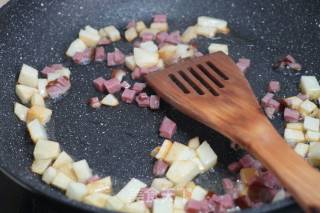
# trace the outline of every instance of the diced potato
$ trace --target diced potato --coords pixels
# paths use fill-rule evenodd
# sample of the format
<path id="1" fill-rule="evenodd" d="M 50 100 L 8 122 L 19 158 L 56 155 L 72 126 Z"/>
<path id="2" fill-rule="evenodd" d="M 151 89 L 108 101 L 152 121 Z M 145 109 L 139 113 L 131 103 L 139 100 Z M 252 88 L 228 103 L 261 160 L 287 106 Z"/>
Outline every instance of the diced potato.
<path id="1" fill-rule="evenodd" d="M 88 179 L 92 177 L 92 171 L 89 166 L 86 160 L 85 159 L 73 163 L 73 168 L 76 175 L 79 181 L 80 182 L 84 182 L 88 180 Z"/>
<path id="2" fill-rule="evenodd" d="M 320 97 L 320 86 L 318 81 L 315 76 L 301 76 L 300 82 L 300 86 L 303 93 L 309 96 L 310 99 L 314 100 Z"/>
<path id="3" fill-rule="evenodd" d="M 309 147 L 308 158 L 309 162 L 313 164 L 315 166 L 320 166 L 320 143 L 318 142 L 311 142 Z"/>
<path id="4" fill-rule="evenodd" d="M 308 130 L 305 135 L 306 140 L 309 142 L 319 142 L 320 140 L 320 132 L 316 131 L 314 131 Z"/>
<path id="5" fill-rule="evenodd" d="M 200 172 L 200 171 L 197 164 L 194 162 L 190 160 L 186 160 L 184 161 L 174 161 L 167 172 L 166 177 L 170 180 L 176 184 L 182 184 L 186 183 L 190 181 L 197 176 Z"/>
<path id="6" fill-rule="evenodd" d="M 37 143 L 38 140 L 46 140 L 48 138 L 46 130 L 43 125 L 42 126 L 38 119 L 35 119 L 27 124 L 27 127 L 30 135 L 34 143 Z"/>
<path id="7" fill-rule="evenodd" d="M 72 57 L 78 52 L 83 52 L 87 47 L 85 43 L 81 40 L 79 39 L 77 39 L 73 41 L 70 45 L 66 53 L 67 56 Z"/>
<path id="8" fill-rule="evenodd" d="M 294 150 L 297 154 L 303 157 L 306 157 L 307 154 L 309 149 L 309 145 L 307 144 L 302 143 L 298 143 L 295 147 Z"/>
<path id="9" fill-rule="evenodd" d="M 84 30 L 82 28 L 79 33 L 79 38 L 85 43 L 87 47 L 95 47 L 100 40 L 101 38 L 97 30 L 93 28 L 90 26 L 86 26 Z"/>
<path id="10" fill-rule="evenodd" d="M 43 140 L 38 140 L 38 141 L 35 146 L 33 154 L 35 159 L 37 160 L 44 159 L 54 159 L 59 155 L 60 151 L 60 147 L 59 143 L 53 141 Z"/>
<path id="11" fill-rule="evenodd" d="M 205 169 L 206 170 L 210 170 L 208 169 L 212 168 L 216 165 L 217 161 L 217 156 L 216 154 L 212 149 L 209 144 L 205 141 L 199 146 L 196 151 L 198 156 L 202 163 Z"/>
<path id="12" fill-rule="evenodd" d="M 194 162 L 197 164 L 200 171 L 202 173 L 206 172 L 206 170 L 203 164 L 199 158 L 197 157 L 195 157 L 190 160 Z"/>
<path id="13" fill-rule="evenodd" d="M 31 168 L 32 172 L 42 175 L 45 171 L 50 165 L 52 161 L 52 159 L 38 159 L 40 160 L 35 160 L 33 163 Z"/>
<path id="14" fill-rule="evenodd" d="M 121 40 L 121 36 L 119 31 L 115 26 L 111 25 L 109 26 L 108 26 L 102 29 L 103 33 L 103 35 L 109 39 L 114 42 L 120 40 Z M 100 33 L 101 35 L 101 32 Z"/>
<path id="15" fill-rule="evenodd" d="M 150 52 L 154 52 L 154 53 L 158 52 L 158 46 L 152 41 L 145 41 L 147 42 L 143 42 L 140 44 L 140 48 L 144 50 L 146 50 Z"/>
<path id="16" fill-rule="evenodd" d="M 220 30 L 225 30 L 223 29 L 227 28 L 227 21 L 220 19 L 215 18 L 206 16 L 199 16 L 197 20 L 197 24 L 200 26 L 208 27 L 212 27 L 216 28 Z"/>
<path id="17" fill-rule="evenodd" d="M 137 197 L 139 192 L 142 188 L 146 187 L 147 185 L 139 180 L 134 178 L 132 178 L 117 194 L 116 196 L 123 202 L 126 203 L 130 203 L 134 201 Z"/>
<path id="18" fill-rule="evenodd" d="M 169 198 L 159 198 L 154 200 L 153 205 L 153 213 L 173 213 L 173 202 L 172 198 L 168 197 Z"/>
<path id="19" fill-rule="evenodd" d="M 52 185 L 62 190 L 66 190 L 68 186 L 72 181 L 73 183 L 72 179 L 71 179 L 64 174 L 60 172 L 59 171 L 52 181 Z"/>
<path id="20" fill-rule="evenodd" d="M 287 123 L 286 126 L 287 129 L 290 129 L 303 131 L 304 129 L 303 123 Z"/>
<path id="21" fill-rule="evenodd" d="M 173 163 L 174 161 L 181 160 L 190 160 L 196 156 L 196 151 L 183 144 L 176 142 L 174 142 L 164 160 L 169 163 Z"/>
<path id="22" fill-rule="evenodd" d="M 64 151 L 62 151 L 54 162 L 52 166 L 52 167 L 57 169 L 66 164 L 72 164 L 73 162 L 72 158 Z"/>
<path id="23" fill-rule="evenodd" d="M 38 70 L 37 70 L 34 68 L 25 64 L 23 64 L 19 75 L 18 82 L 20 84 L 34 88 L 37 88 L 38 84 Z"/>
<path id="24" fill-rule="evenodd" d="M 40 95 L 45 98 L 46 96 L 47 98 L 48 94 L 46 90 L 46 87 L 48 83 L 47 79 L 43 79 L 41 78 L 39 79 L 38 80 L 38 88 L 37 88 L 39 92 Z"/>
<path id="25" fill-rule="evenodd" d="M 211 43 L 208 48 L 208 50 L 210 54 L 213 53 L 220 51 L 221 51 L 227 55 L 228 55 L 228 46 L 225 44 Z"/>
<path id="26" fill-rule="evenodd" d="M 284 138 L 287 142 L 289 145 L 293 146 L 297 143 L 301 143 L 305 142 L 305 137 L 303 131 L 299 130 L 289 129 L 286 128 L 284 132 Z"/>
<path id="27" fill-rule="evenodd" d="M 59 70 L 58 70 L 52 73 L 48 73 L 47 78 L 48 82 L 54 81 L 61 77 L 65 77 L 70 78 L 71 73 L 69 69 L 68 68 L 64 68 Z"/>
<path id="28" fill-rule="evenodd" d="M 290 97 L 285 99 L 287 104 L 289 108 L 297 110 L 299 109 L 301 104 L 302 104 L 303 101 L 299 98 L 296 96 L 292 96 L 294 97 Z"/>
<path id="29" fill-rule="evenodd" d="M 164 159 L 171 148 L 172 146 L 172 142 L 169 140 L 165 139 L 160 149 L 156 155 L 155 158 L 158 159 Z"/>
<path id="30" fill-rule="evenodd" d="M 311 116 L 306 116 L 304 119 L 304 129 L 307 130 L 315 131 L 319 131 L 320 124 L 320 120 L 315 118 L 309 117 Z"/>
<path id="31" fill-rule="evenodd" d="M 132 56 L 126 56 L 125 59 L 125 63 L 126 67 L 130 69 L 132 72 L 136 67 L 136 65 L 133 54 Z"/>
<path id="32" fill-rule="evenodd" d="M 31 98 L 31 104 L 32 106 L 36 106 L 45 107 L 45 102 L 43 98 L 43 96 L 42 96 L 38 93 L 34 93 Z"/>
<path id="33" fill-rule="evenodd" d="M 188 43 L 192 40 L 197 38 L 197 27 L 195 26 L 189 26 L 184 32 L 181 37 L 182 42 L 187 43 Z"/>
<path id="34" fill-rule="evenodd" d="M 159 152 L 161 147 L 159 146 L 156 147 L 150 152 L 150 156 L 154 158 L 156 157 L 156 156 Z"/>
<path id="35" fill-rule="evenodd" d="M 86 195 L 87 193 L 87 189 L 85 184 L 76 182 L 71 182 L 67 187 L 66 192 L 66 196 L 70 199 L 76 200 L 81 202 Z"/>
<path id="36" fill-rule="evenodd" d="M 170 64 L 176 59 L 176 55 L 177 47 L 176 45 L 165 45 L 159 49 L 159 57 L 163 60 L 165 64 Z"/>
<path id="37" fill-rule="evenodd" d="M 132 42 L 136 37 L 137 39 L 138 34 L 135 28 L 133 27 L 130 28 L 125 31 L 125 37 L 128 42 Z"/>
<path id="38" fill-rule="evenodd" d="M 29 110 L 27 114 L 27 122 L 30 122 L 34 120 L 35 119 L 39 120 L 42 125 L 44 125 L 51 120 L 52 110 L 49 109 L 44 107 L 39 106 L 35 105 L 37 106 L 32 106 Z"/>
<path id="39" fill-rule="evenodd" d="M 240 171 L 240 178 L 243 183 L 247 185 L 249 184 L 252 179 L 256 176 L 258 176 L 258 171 L 254 168 L 242 168 Z"/>
<path id="40" fill-rule="evenodd" d="M 166 178 L 154 178 L 152 182 L 151 187 L 159 191 L 165 190 L 173 187 L 174 185 L 173 183 Z"/>
<path id="41" fill-rule="evenodd" d="M 113 210 L 118 211 L 123 209 L 125 205 L 117 196 L 111 196 L 107 195 L 106 204 L 106 208 L 110 210 Z"/>
<path id="42" fill-rule="evenodd" d="M 174 207 L 173 213 L 185 213 L 187 212 L 183 209 L 175 209 Z"/>
<path id="43" fill-rule="evenodd" d="M 152 52 L 145 50 L 141 48 L 134 48 L 134 59 L 137 65 L 142 68 L 147 68 L 152 67 L 158 64 L 159 58 L 159 54 L 156 52 Z"/>
<path id="44" fill-rule="evenodd" d="M 14 112 L 17 117 L 22 121 L 26 122 L 27 114 L 27 113 L 29 109 L 29 108 L 17 102 L 15 102 L 14 108 Z"/>
<path id="45" fill-rule="evenodd" d="M 92 182 L 88 184 L 87 185 L 88 193 L 90 194 L 99 192 L 100 193 L 111 194 L 112 192 L 112 184 L 111 177 L 109 176 L 102 179 Z"/>
<path id="46" fill-rule="evenodd" d="M 161 59 L 160 58 L 157 65 L 156 65 L 159 69 L 160 70 L 164 69 L 165 67 L 164 61 Z"/>
<path id="47" fill-rule="evenodd" d="M 174 203 L 173 208 L 175 209 L 184 210 L 186 204 L 188 200 L 182 197 L 178 196 L 176 196 L 174 200 Z"/>
<path id="48" fill-rule="evenodd" d="M 195 50 L 192 46 L 184 44 L 178 44 L 177 46 L 176 53 L 176 57 L 179 58 L 183 59 L 188 58 L 190 58 L 194 56 Z"/>
<path id="49" fill-rule="evenodd" d="M 138 201 L 131 203 L 127 204 L 124 209 L 124 212 L 131 213 L 145 213 L 149 212 L 149 210 L 144 203 L 144 201 L 140 200 L 142 201 Z"/>
<path id="50" fill-rule="evenodd" d="M 303 115 L 306 116 L 312 114 L 317 108 L 316 104 L 315 104 L 309 100 L 308 99 L 304 101 L 303 101 L 300 106 L 299 108 L 299 112 Z"/>
<path id="51" fill-rule="evenodd" d="M 48 167 L 43 174 L 42 178 L 42 182 L 43 181 L 48 184 L 51 184 L 54 179 L 55 178 L 57 174 L 57 170 L 56 169 L 52 167 Z"/>
<path id="52" fill-rule="evenodd" d="M 136 24 L 136 31 L 139 33 L 143 31 L 145 28 L 146 30 L 146 26 L 144 22 L 142 21 L 138 21 Z"/>
<path id="53" fill-rule="evenodd" d="M 28 104 L 30 101 L 32 96 L 36 91 L 37 93 L 37 89 L 23 85 L 18 85 L 20 84 L 16 85 L 16 94 L 19 98 L 23 104 Z"/>
<path id="54" fill-rule="evenodd" d="M 117 98 L 112 94 L 110 94 L 106 95 L 101 101 L 101 104 L 108 106 L 113 106 L 111 107 L 119 105 L 119 102 Z"/>
<path id="55" fill-rule="evenodd" d="M 194 26 L 196 27 L 196 31 L 197 35 L 199 35 L 204 36 L 208 38 L 213 38 L 215 35 L 217 31 L 217 28 L 213 27 L 207 27 L 199 25 Z"/>
<path id="56" fill-rule="evenodd" d="M 196 185 L 193 181 L 190 181 L 190 182 L 182 184 L 178 184 L 174 187 L 176 194 L 176 196 L 180 196 L 188 200 L 190 200 L 192 195 L 193 190 L 195 189 Z"/>
<path id="57" fill-rule="evenodd" d="M 272 201 L 272 202 L 276 202 L 282 200 L 286 198 L 286 193 L 284 189 L 280 189 L 275 195 Z"/>
<path id="58" fill-rule="evenodd" d="M 204 199 L 208 192 L 208 191 L 203 188 L 200 186 L 196 186 L 192 192 L 191 198 L 194 200 L 201 201 Z"/>
<path id="59" fill-rule="evenodd" d="M 67 176 L 74 181 L 78 181 L 78 179 L 73 168 L 73 167 L 72 163 L 67 163 L 63 165 L 56 169 L 60 172 L 61 172 Z"/>
<path id="60" fill-rule="evenodd" d="M 144 33 L 150 33 L 154 35 L 155 37 L 156 35 L 156 34 L 160 32 L 159 29 L 151 28 L 146 28 L 142 30 L 139 34 L 140 38 Z"/>
<path id="61" fill-rule="evenodd" d="M 107 201 L 108 197 L 109 196 L 102 193 L 93 193 L 95 194 L 86 195 L 88 196 L 84 197 L 83 202 L 87 204 L 102 208 L 106 206 Z"/>
<path id="62" fill-rule="evenodd" d="M 188 141 L 188 147 L 193 148 L 191 149 L 196 149 L 200 146 L 200 142 L 199 137 L 195 137 L 191 139 Z"/>
<path id="63" fill-rule="evenodd" d="M 159 23 L 158 21 L 157 23 L 155 22 L 153 23 L 151 23 L 150 28 L 152 29 L 156 29 L 160 32 L 167 32 L 169 27 L 167 22 Z"/>

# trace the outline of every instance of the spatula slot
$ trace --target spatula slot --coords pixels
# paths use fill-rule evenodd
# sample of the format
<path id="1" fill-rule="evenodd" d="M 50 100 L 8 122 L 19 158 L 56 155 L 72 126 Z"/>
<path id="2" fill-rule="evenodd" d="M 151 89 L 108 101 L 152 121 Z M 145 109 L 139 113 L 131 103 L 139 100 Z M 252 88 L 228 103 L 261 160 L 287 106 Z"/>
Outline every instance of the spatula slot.
<path id="1" fill-rule="evenodd" d="M 183 79 L 196 91 L 199 95 L 203 95 L 205 93 L 194 83 L 196 82 L 194 82 L 182 71 L 178 71 L 178 72 Z"/>
<path id="2" fill-rule="evenodd" d="M 219 96 L 219 93 L 218 93 L 203 79 L 194 69 L 190 67 L 189 70 L 192 75 L 202 84 L 210 91 L 210 93 L 214 95 L 215 96 Z"/>
<path id="3" fill-rule="evenodd" d="M 230 79 L 218 68 L 212 63 L 213 62 L 208 61 L 205 63 L 215 72 L 221 77 L 225 80 L 226 80 Z"/>
<path id="4" fill-rule="evenodd" d="M 172 81 L 182 92 L 186 94 L 190 93 L 190 91 L 183 85 L 184 84 L 180 82 L 173 74 L 169 74 L 169 77 Z"/>
<path id="5" fill-rule="evenodd" d="M 203 65 L 199 64 L 196 66 L 210 79 L 212 79 L 210 80 L 218 86 L 218 87 L 223 88 L 224 86 L 221 82 L 210 73 Z"/>

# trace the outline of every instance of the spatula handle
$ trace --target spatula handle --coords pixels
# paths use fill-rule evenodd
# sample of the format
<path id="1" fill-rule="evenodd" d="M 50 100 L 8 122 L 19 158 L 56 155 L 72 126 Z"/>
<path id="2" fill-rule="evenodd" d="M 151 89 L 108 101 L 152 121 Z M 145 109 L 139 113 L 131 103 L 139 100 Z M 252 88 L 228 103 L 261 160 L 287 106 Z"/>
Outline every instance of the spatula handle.
<path id="1" fill-rule="evenodd" d="M 246 144 L 248 151 L 252 153 L 269 169 L 275 174 L 283 185 L 291 194 L 306 212 L 320 212 L 320 172 L 311 166 L 289 146 L 273 127 L 271 123 L 266 118 L 262 118 L 260 124 L 256 125 L 257 123 L 250 129 L 250 133 L 246 137 L 242 137 L 242 144 Z"/>

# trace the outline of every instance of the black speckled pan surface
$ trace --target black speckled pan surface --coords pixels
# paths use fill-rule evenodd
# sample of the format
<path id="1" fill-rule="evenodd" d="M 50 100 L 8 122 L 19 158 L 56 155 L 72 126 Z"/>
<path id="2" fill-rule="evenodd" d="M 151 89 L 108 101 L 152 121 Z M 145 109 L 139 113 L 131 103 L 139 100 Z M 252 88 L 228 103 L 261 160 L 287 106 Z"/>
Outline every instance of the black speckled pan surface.
<path id="1" fill-rule="evenodd" d="M 74 65 L 64 57 L 65 50 L 78 33 L 80 28 L 88 24 L 97 27 L 113 24 L 122 29 L 130 19 L 142 19 L 150 22 L 152 13 L 163 12 L 168 14 L 171 29 L 178 29 L 182 30 L 196 22 L 196 16 L 208 15 L 225 19 L 229 22 L 231 34 L 216 41 L 229 44 L 229 53 L 235 60 L 242 56 L 252 59 L 252 64 L 247 76 L 257 96 L 261 97 L 265 91 L 267 82 L 271 79 L 279 80 L 283 86 L 280 96 L 297 94 L 297 82 L 303 73 L 319 76 L 320 62 L 318 47 L 320 43 L 320 2 L 299 0 L 294 1 L 278 0 L 268 1 L 236 0 L 232 1 L 220 0 L 213 1 L 171 0 L 152 1 L 148 0 L 132 1 L 110 0 L 81 0 L 73 1 L 61 0 L 13 1 L 0 10 L 0 124 L 0 168 L 19 183 L 33 191 L 70 205 L 86 210 L 103 211 L 98 209 L 65 199 L 62 193 L 42 183 L 37 175 L 32 174 L 29 168 L 32 161 L 33 146 L 26 132 L 26 127 L 13 115 L 13 104 L 16 100 L 14 89 L 16 78 L 23 62 L 40 69 L 48 64 L 61 62 L 70 67 L 72 74 L 72 89 L 66 97 L 48 106 L 55 112 L 49 126 L 51 139 L 59 141 L 63 149 L 79 160 L 85 158 L 96 173 L 103 176 L 110 175 L 114 178 L 115 189 L 121 188 L 130 178 L 135 177 L 150 184 L 152 161 L 148 154 L 152 148 L 162 143 L 163 139 L 158 136 L 158 130 L 161 119 L 165 114 L 178 123 L 178 131 L 173 139 L 184 142 L 192 136 L 199 135 L 204 140 L 208 140 L 220 158 L 215 171 L 201 176 L 196 181 L 219 192 L 221 178 L 229 176 L 225 166 L 240 156 L 229 148 L 229 142 L 220 135 L 187 117 L 163 103 L 160 111 L 156 112 L 121 103 L 119 107 L 94 110 L 86 105 L 87 99 L 98 94 L 92 86 L 92 80 L 102 75 L 110 77 L 110 71 L 103 64 L 94 64 L 87 66 Z M 289 71 L 273 71 L 270 66 L 276 57 L 290 53 L 304 66 L 303 71 L 297 74 Z M 252 209 L 251 212 L 262 212 L 283 208 L 294 203 L 289 199 L 274 204 L 266 205 L 259 209 Z M 206 51 L 210 39 L 200 39 L 198 43 L 202 51 Z M 129 45 L 117 42 L 116 46 L 128 53 Z M 278 117 L 273 122 L 281 133 L 283 125 Z"/>

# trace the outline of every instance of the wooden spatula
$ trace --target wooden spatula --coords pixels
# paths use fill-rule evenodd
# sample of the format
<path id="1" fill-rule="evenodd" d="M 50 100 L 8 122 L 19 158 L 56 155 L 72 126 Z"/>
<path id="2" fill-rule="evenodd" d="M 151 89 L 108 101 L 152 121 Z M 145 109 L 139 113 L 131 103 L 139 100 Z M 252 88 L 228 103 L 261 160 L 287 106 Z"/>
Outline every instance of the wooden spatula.
<path id="1" fill-rule="evenodd" d="M 251 153 L 276 175 L 285 188 L 289 191 L 300 205 L 308 212 L 320 212 L 320 173 L 294 152 L 278 133 L 262 112 L 254 94 L 248 82 L 231 58 L 220 52 L 188 60 L 169 67 L 161 71 L 151 73 L 146 76 L 147 83 L 158 93 L 160 97 L 185 114 L 201 122 L 223 134 L 231 140 L 238 143 Z"/>

